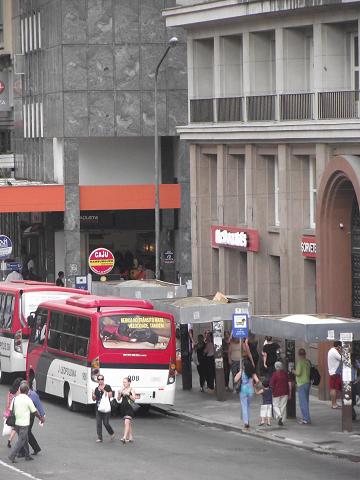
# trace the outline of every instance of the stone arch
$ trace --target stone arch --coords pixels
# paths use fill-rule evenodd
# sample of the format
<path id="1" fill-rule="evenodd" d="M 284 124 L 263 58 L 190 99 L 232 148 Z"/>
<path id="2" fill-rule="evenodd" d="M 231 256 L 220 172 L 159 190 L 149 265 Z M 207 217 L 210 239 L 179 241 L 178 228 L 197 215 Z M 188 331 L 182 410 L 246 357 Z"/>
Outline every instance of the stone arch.
<path id="1" fill-rule="evenodd" d="M 316 227 L 317 241 L 317 312 L 334 314 L 348 317 L 352 317 L 352 279 L 351 256 L 351 219 L 352 207 L 354 199 L 360 204 L 360 157 L 348 155 L 334 157 L 325 168 L 318 191 Z"/>

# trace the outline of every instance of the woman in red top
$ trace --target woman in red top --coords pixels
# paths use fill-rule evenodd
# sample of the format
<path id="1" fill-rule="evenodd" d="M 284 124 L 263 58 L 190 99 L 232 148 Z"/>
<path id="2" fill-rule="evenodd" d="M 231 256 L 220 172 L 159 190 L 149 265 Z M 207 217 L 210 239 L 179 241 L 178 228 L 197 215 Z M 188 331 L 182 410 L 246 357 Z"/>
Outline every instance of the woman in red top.
<path id="1" fill-rule="evenodd" d="M 287 372 L 283 368 L 283 364 L 279 361 L 274 363 L 275 371 L 272 375 L 270 382 L 270 386 L 272 390 L 273 402 L 273 411 L 275 419 L 278 420 L 278 425 L 282 427 L 286 418 L 286 412 L 287 402 L 290 397 L 291 393 L 291 382 Z"/>

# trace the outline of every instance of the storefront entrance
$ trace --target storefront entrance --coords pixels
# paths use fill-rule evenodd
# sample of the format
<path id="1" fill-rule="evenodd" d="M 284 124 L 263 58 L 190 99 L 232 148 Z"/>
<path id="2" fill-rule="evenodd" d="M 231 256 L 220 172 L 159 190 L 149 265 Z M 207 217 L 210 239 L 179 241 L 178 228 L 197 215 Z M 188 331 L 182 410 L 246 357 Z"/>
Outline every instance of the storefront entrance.
<path id="1" fill-rule="evenodd" d="M 356 199 L 354 199 L 352 208 L 351 229 L 351 239 L 352 243 L 351 247 L 352 249 L 351 253 L 352 269 L 352 315 L 355 317 L 360 318 L 360 216 L 358 203 Z"/>

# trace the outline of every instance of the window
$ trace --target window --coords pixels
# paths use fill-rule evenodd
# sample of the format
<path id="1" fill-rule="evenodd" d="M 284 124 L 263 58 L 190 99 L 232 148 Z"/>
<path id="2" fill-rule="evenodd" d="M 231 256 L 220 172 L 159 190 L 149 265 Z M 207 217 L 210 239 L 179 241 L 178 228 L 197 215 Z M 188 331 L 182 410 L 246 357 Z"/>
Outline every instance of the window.
<path id="1" fill-rule="evenodd" d="M 100 337 L 105 348 L 110 349 L 155 349 L 162 350 L 167 348 L 171 337 L 171 322 L 167 318 L 138 315 L 127 315 L 119 315 L 105 316 L 100 318 Z"/>
<path id="2" fill-rule="evenodd" d="M 275 226 L 280 226 L 279 204 L 279 167 L 278 160 L 277 156 L 274 160 L 274 220 Z"/>
<path id="3" fill-rule="evenodd" d="M 208 39 L 194 40 L 193 45 L 194 58 L 193 73 L 194 89 L 193 87 L 194 98 L 212 98 L 214 94 L 214 38 Z"/>
<path id="4" fill-rule="evenodd" d="M 309 191 L 310 199 L 309 197 L 310 205 L 310 228 L 315 228 L 316 224 L 316 199 L 317 195 L 316 176 L 316 157 L 309 157 Z"/>
<path id="5" fill-rule="evenodd" d="M 88 352 L 88 347 L 91 328 L 91 322 L 89 318 L 78 317 L 70 314 L 63 314 L 60 312 L 51 312 L 50 317 L 50 325 L 48 339 L 48 347 L 60 350 L 64 352 L 86 357 Z"/>
<path id="6" fill-rule="evenodd" d="M 351 36 L 351 67 L 352 71 L 351 78 L 351 85 L 352 89 L 356 91 L 355 98 L 358 102 L 359 98 L 359 93 L 358 95 L 360 85 L 359 84 L 359 47 L 358 49 L 359 43 L 359 39 L 357 34 L 353 33 Z"/>
<path id="7" fill-rule="evenodd" d="M 7 329 L 11 329 L 13 317 L 15 301 L 15 297 L 12 295 L 7 295 L 3 293 L 2 295 L 1 293 L 0 314 L 0 328 Z"/>
<path id="8" fill-rule="evenodd" d="M 48 310 L 39 308 L 37 311 L 31 333 L 30 342 L 37 344 L 43 344 L 46 336 L 46 326 L 48 314 Z"/>

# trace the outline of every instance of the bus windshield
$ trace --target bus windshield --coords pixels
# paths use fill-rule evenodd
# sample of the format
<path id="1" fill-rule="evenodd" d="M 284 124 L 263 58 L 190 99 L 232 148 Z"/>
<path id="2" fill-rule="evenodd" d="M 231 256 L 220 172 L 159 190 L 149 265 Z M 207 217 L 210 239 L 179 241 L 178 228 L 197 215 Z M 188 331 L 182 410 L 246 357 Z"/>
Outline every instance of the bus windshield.
<path id="1" fill-rule="evenodd" d="M 22 325 L 25 319 L 25 322 L 31 313 L 36 311 L 39 304 L 48 301 L 54 300 L 65 299 L 74 294 L 67 291 L 49 290 L 50 291 L 40 290 L 38 291 L 24 292 L 21 298 L 22 312 L 23 315 L 20 319 Z"/>
<path id="2" fill-rule="evenodd" d="M 123 315 L 114 315 L 102 316 L 100 319 L 100 336 L 103 346 L 108 349 L 154 349 L 161 350 L 166 349 L 170 341 L 171 335 L 171 320 L 162 317 L 131 314 L 125 314 Z"/>

